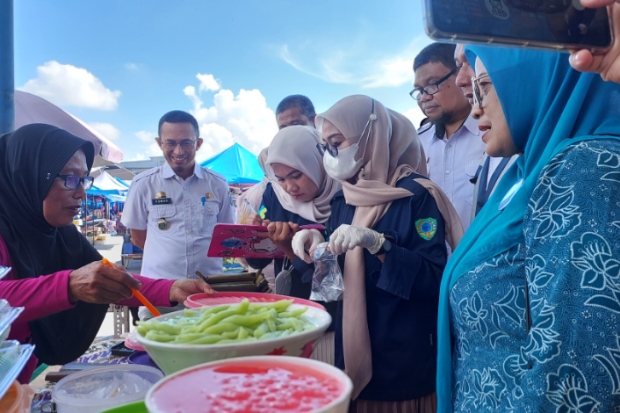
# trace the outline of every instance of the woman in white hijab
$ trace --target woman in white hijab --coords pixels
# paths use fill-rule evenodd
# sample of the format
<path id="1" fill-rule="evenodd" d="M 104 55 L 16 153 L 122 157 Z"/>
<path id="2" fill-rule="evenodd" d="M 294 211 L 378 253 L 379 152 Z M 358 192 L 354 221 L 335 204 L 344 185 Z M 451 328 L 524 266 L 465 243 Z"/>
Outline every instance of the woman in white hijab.
<path id="1" fill-rule="evenodd" d="M 321 156 L 316 149 L 320 139 L 316 129 L 305 126 L 290 126 L 279 131 L 269 146 L 267 158 L 264 164 L 266 174 L 270 181 L 266 186 L 263 196 L 264 218 L 254 216 L 252 220 L 254 224 L 267 225 L 269 236 L 286 254 L 286 258 L 275 260 L 274 264 L 276 276 L 276 292 L 283 294 L 306 299 L 310 297 L 313 266 L 305 262 L 294 254 L 291 244 L 292 238 L 301 225 L 325 224 L 330 215 L 330 202 L 341 187 L 339 182 L 326 174 Z M 315 348 L 314 358 L 333 364 L 334 339 L 333 326 L 328 331 Z M 262 268 L 272 260 L 247 259 L 249 265 L 255 268 Z M 331 313 L 335 315 L 336 303 L 322 303 Z"/>
<path id="2" fill-rule="evenodd" d="M 436 323 L 440 280 L 447 259 L 446 242 L 455 247 L 463 232 L 458 216 L 441 190 L 425 177 L 426 165 L 424 153 L 412 123 L 402 115 L 388 109 L 370 97 L 357 95 L 344 98 L 315 119 L 323 142 L 325 168 L 329 175 L 341 181 L 344 191 L 334 199 L 328 229 L 331 233 L 329 247 L 333 254 L 340 254 L 339 262 L 344 274 L 344 296 L 336 323 L 336 365 L 344 370 L 355 383 L 350 412 L 434 412 L 436 408 L 435 385 L 436 355 Z M 295 253 L 307 259 L 306 253 L 316 242 L 317 234 L 308 229 L 297 233 L 293 242 Z"/>

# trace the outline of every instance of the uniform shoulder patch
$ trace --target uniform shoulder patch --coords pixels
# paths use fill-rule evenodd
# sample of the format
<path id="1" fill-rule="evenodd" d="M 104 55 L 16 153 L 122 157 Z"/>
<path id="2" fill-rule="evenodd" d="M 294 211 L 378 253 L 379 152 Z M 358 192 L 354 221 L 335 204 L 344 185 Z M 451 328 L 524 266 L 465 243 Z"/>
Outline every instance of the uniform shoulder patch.
<path id="1" fill-rule="evenodd" d="M 436 219 L 432 218 L 427 218 L 423 219 L 420 219 L 415 222 L 416 229 L 419 235 L 424 239 L 428 241 L 433 238 L 437 230 L 437 223 Z"/>
<path id="2" fill-rule="evenodd" d="M 162 167 L 155 167 L 148 170 L 142 172 L 136 175 L 132 180 L 132 182 L 136 182 L 143 179 L 153 175 L 158 172 L 161 168 Z"/>

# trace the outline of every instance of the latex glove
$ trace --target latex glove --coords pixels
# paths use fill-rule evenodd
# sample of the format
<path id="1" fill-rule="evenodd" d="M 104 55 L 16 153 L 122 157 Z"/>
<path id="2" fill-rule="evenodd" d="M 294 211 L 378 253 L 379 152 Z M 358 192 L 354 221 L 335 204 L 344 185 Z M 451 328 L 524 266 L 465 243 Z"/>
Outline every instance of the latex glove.
<path id="1" fill-rule="evenodd" d="M 330 238 L 329 245 L 330 251 L 335 255 L 339 255 L 344 253 L 357 247 L 361 247 L 366 248 L 373 254 L 379 251 L 385 239 L 384 235 L 368 228 L 354 226 L 343 224 L 333 232 Z"/>
<path id="2" fill-rule="evenodd" d="M 308 254 L 308 252 L 315 248 L 320 243 L 324 242 L 324 238 L 318 230 L 314 229 L 309 230 L 306 229 L 296 232 L 292 240 L 292 245 L 293 251 L 297 257 L 299 257 L 311 265 L 312 260 Z"/>

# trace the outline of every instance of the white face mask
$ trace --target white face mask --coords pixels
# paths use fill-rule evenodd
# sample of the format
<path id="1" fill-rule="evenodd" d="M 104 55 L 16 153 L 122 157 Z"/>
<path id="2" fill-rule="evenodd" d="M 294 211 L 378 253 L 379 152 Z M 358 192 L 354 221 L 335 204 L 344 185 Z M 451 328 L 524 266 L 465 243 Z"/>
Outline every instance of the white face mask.
<path id="1" fill-rule="evenodd" d="M 327 174 L 334 179 L 342 181 L 352 178 L 362 168 L 366 150 L 370 136 L 372 124 L 377 118 L 374 112 L 374 99 L 372 102 L 372 110 L 368 120 L 363 130 L 359 141 L 344 149 L 339 150 L 336 157 L 331 156 L 328 152 L 323 155 L 323 163 Z M 364 138 L 364 152 L 358 161 L 354 160 L 359 148 L 359 143 Z"/>
<path id="2" fill-rule="evenodd" d="M 363 161 L 363 157 L 356 161 L 354 159 L 359 147 L 359 143 L 356 143 L 346 148 L 338 151 L 336 158 L 327 153 L 323 157 L 323 163 L 327 174 L 334 179 L 341 181 L 351 178 L 361 169 Z"/>

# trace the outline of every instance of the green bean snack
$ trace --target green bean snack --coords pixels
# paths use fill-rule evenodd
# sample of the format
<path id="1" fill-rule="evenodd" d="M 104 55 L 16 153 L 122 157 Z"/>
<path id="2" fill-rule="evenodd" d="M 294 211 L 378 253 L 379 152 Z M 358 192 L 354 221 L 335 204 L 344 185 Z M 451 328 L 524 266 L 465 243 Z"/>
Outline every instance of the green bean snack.
<path id="1" fill-rule="evenodd" d="M 249 300 L 245 299 L 238 304 L 209 307 L 203 307 L 199 309 L 185 309 L 183 315 L 161 321 L 154 319 L 144 322 L 138 322 L 137 330 L 140 335 L 150 340 L 161 342 L 189 344 L 216 344 L 233 343 L 262 340 L 281 337 L 312 329 L 316 327 L 303 313 L 307 310 L 307 307 L 290 311 L 288 309 L 293 300 L 282 300 L 267 304 L 250 304 Z"/>

